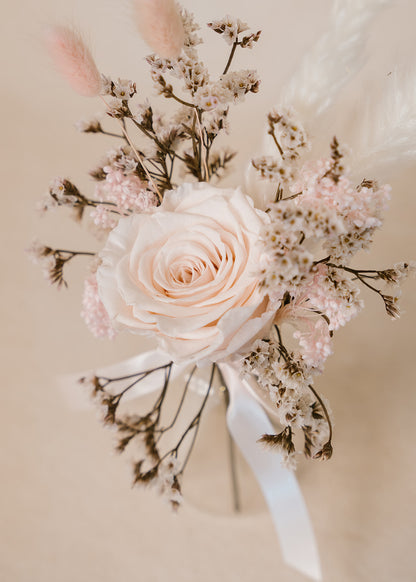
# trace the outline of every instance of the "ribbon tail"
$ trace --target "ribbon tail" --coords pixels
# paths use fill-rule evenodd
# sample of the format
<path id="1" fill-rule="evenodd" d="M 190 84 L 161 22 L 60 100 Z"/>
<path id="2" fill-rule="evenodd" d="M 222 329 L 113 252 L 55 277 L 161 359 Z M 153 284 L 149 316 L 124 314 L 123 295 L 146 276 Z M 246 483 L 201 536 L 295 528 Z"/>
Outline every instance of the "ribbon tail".
<path id="1" fill-rule="evenodd" d="M 282 466 L 281 457 L 274 452 L 263 449 L 257 442 L 264 433 L 274 433 L 274 428 L 262 407 L 254 398 L 246 381 L 240 379 L 238 370 L 228 364 L 218 364 L 230 394 L 230 402 L 227 412 L 227 424 L 233 438 L 255 475 L 270 511 L 279 540 L 284 561 L 290 566 L 317 581 L 322 581 L 322 576 L 318 549 L 309 514 L 298 483 L 292 471 Z"/>

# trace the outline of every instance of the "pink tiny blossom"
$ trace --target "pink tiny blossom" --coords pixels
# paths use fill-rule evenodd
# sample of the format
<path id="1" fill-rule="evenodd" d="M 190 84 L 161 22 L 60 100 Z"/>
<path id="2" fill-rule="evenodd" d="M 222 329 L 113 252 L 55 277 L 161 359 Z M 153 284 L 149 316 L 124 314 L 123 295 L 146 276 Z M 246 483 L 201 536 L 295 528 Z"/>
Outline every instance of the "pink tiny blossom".
<path id="1" fill-rule="evenodd" d="M 358 299 L 359 290 L 349 279 L 340 279 L 337 283 L 337 288 L 328 279 L 328 270 L 326 266 L 322 264 L 317 267 L 313 278 L 303 291 L 308 298 L 312 306 L 318 310 L 329 319 L 329 330 L 335 330 L 344 325 L 356 315 L 363 306 L 363 302 Z"/>
<path id="2" fill-rule="evenodd" d="M 96 207 L 90 212 L 90 216 L 96 226 L 101 230 L 112 230 L 116 226 L 118 222 L 115 214 L 110 213 L 108 209 L 103 205 L 100 204 Z"/>
<path id="3" fill-rule="evenodd" d="M 309 286 L 304 286 L 299 289 L 296 295 L 290 303 L 280 308 L 276 313 L 275 322 L 277 325 L 288 324 L 296 328 L 293 336 L 298 342 L 301 349 L 302 360 L 309 366 L 316 368 L 321 368 L 328 356 L 332 353 L 331 338 L 330 332 L 331 328 L 326 318 L 321 316 L 326 314 L 323 312 L 317 313 L 317 310 L 310 300 L 309 295 Z"/>
<path id="4" fill-rule="evenodd" d="M 303 331 L 297 331 L 293 334 L 294 338 L 298 340 L 301 349 L 302 357 L 306 364 L 315 368 L 320 368 L 328 357 L 332 352 L 331 339 L 328 326 L 326 322 L 322 318 L 318 318 L 315 322 L 310 321 L 307 329 Z"/>
<path id="5" fill-rule="evenodd" d="M 184 32 L 183 21 L 177 5 L 174 0 L 133 0 L 132 4 L 133 14 L 137 28 L 145 41 L 160 57 L 168 59 L 175 59 L 179 56 L 184 45 Z"/>
<path id="6" fill-rule="evenodd" d="M 93 97 L 99 95 L 101 88 L 101 76 L 97 68 L 93 58 L 88 48 L 82 39 L 79 33 L 67 27 L 61 26 L 57 26 L 50 29 L 46 36 L 47 47 L 56 67 L 73 89 L 82 96 Z"/>
<path id="7" fill-rule="evenodd" d="M 302 196 L 296 200 L 297 204 L 311 204 L 317 207 L 323 204 L 329 208 L 333 208 L 340 217 L 342 217 L 347 227 L 356 227 L 362 229 L 373 228 L 381 226 L 382 213 L 385 209 L 390 195 L 390 188 L 387 184 L 379 187 L 377 184 L 365 183 L 356 189 L 346 175 L 341 175 L 336 182 L 329 174 L 333 163 L 331 159 L 322 159 L 306 163 L 301 170 L 299 178 L 290 189 L 293 193 L 302 192 Z"/>
<path id="8" fill-rule="evenodd" d="M 104 200 L 115 203 L 119 212 L 124 212 L 130 210 L 141 212 L 147 211 L 157 205 L 157 199 L 153 192 L 146 189 L 146 184 L 135 174 L 124 175 L 122 171 L 115 169 L 110 166 L 105 166 L 104 169 L 106 176 L 105 182 L 99 184 L 97 188 L 97 194 Z"/>
<path id="9" fill-rule="evenodd" d="M 86 279 L 84 285 L 84 291 L 82 303 L 83 307 L 81 314 L 87 326 L 96 338 L 103 338 L 114 339 L 116 332 L 112 326 L 107 312 L 99 296 L 96 277 L 94 273 Z"/>

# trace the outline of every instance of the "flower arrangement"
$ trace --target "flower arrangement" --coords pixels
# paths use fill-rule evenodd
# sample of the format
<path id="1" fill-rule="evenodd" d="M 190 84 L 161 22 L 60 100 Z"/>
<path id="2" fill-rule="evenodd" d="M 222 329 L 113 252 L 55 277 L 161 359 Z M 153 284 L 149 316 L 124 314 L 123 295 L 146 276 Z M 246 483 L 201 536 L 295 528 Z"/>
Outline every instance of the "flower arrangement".
<path id="1" fill-rule="evenodd" d="M 254 48 L 262 35 L 237 18 L 227 16 L 207 24 L 230 47 L 221 76 L 212 77 L 198 55 L 199 29 L 192 14 L 171 0 L 134 0 L 134 17 L 143 36 L 154 52 L 146 58 L 157 94 L 176 105 L 169 114 L 158 111 L 148 100 L 137 102 L 138 86 L 132 81 L 102 76 L 79 33 L 60 26 L 52 30 L 48 38 L 49 49 L 58 69 L 78 93 L 103 100 L 107 122 L 97 118 L 77 124 L 81 132 L 113 136 L 118 143 L 90 173 L 95 183 L 92 196 L 82 193 L 68 178 L 55 178 L 39 208 L 46 213 L 58 207 L 71 207 L 76 220 L 85 222 L 103 244 L 98 251 L 56 249 L 35 241 L 30 251 L 52 284 L 66 287 L 65 265 L 77 257 L 87 257 L 89 266 L 82 303 L 82 316 L 94 336 L 112 339 L 121 331 L 147 335 L 158 343 L 158 357 L 142 358 L 142 367 L 118 377 L 95 373 L 81 379 L 104 410 L 104 423 L 113 427 L 118 435 L 117 452 L 136 447 L 134 483 L 155 486 L 176 508 L 181 501 L 182 479 L 216 375 L 227 390 L 226 364 L 257 386 L 257 396 L 273 411 L 278 431 L 258 435 L 258 441 L 279 452 L 287 468 L 296 466 L 295 432 L 303 434 L 303 453 L 310 459 L 330 459 L 334 448 L 330 409 L 314 386 L 332 349 L 333 333 L 357 315 L 364 305 L 359 292 L 363 286 L 377 295 L 389 317 L 399 317 L 399 287 L 416 265 L 409 261 L 365 270 L 351 264 L 359 250 L 369 250 L 375 231 L 381 227 L 391 188 L 363 175 L 357 182 L 349 165 L 354 156 L 334 136 L 325 155 L 315 155 L 307 114 L 324 106 L 334 96 L 324 87 L 307 92 L 307 69 L 301 70 L 286 92 L 281 105 L 268 113 L 265 151 L 251 159 L 246 182 L 230 189 L 218 185 L 229 170 L 236 152 L 216 146 L 218 136 L 229 135 L 232 106 L 260 91 L 260 80 L 255 70 L 233 70 L 235 52 Z M 173 444 L 164 440 L 180 418 L 183 404 L 199 373 L 207 379 L 200 407 Z M 355 55 L 370 15 L 383 3 L 370 1 L 348 32 L 356 41 L 340 48 L 344 62 Z M 152 409 L 138 413 L 129 410 L 128 396 L 145 384 L 158 391 Z M 183 380 L 183 390 L 174 417 L 167 422 L 163 409 L 174 376 Z M 342 86 L 340 79 L 331 79 L 331 91 Z M 396 141 L 404 145 L 398 123 Z M 371 144 L 367 144 L 367 159 L 373 154 Z M 334 23 L 339 26 L 340 15 L 336 12 Z M 328 35 L 324 48 L 332 41 Z"/>

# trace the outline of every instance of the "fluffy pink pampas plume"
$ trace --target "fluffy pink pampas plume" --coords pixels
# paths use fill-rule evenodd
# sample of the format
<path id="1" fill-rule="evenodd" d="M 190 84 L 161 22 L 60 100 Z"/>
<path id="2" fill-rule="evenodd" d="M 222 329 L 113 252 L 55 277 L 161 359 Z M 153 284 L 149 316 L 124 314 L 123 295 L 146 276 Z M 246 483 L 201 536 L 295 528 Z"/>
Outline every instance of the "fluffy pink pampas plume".
<path id="1" fill-rule="evenodd" d="M 181 16 L 175 0 L 132 0 L 132 5 L 134 18 L 137 28 L 145 41 L 160 57 L 165 58 L 174 59 L 178 57 L 184 44 L 184 30 Z"/>
<path id="2" fill-rule="evenodd" d="M 97 68 L 93 58 L 89 50 L 82 39 L 79 33 L 65 26 L 56 26 L 49 29 L 46 34 L 46 41 L 49 52 L 58 70 L 76 92 L 83 96 L 92 97 L 97 96 L 101 90 L 101 75 Z"/>

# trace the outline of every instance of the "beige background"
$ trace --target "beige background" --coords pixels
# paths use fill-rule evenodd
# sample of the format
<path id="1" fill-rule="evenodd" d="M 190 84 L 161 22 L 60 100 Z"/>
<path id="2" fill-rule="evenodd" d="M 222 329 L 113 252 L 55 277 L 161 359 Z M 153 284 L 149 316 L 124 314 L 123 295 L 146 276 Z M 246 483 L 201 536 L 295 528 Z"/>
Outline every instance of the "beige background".
<path id="1" fill-rule="evenodd" d="M 138 351 L 138 344 L 129 337 L 111 343 L 94 341 L 78 315 L 84 270 L 81 262 L 70 268 L 70 290 L 58 292 L 47 286 L 38 270 L 27 263 L 22 251 L 36 233 L 46 243 L 78 247 L 91 246 L 92 240 L 68 219 L 47 218 L 40 221 L 32 211 L 36 201 L 43 195 L 52 176 L 66 175 L 85 188 L 90 185 L 86 173 L 111 143 L 97 137 L 77 134 L 72 122 L 99 109 L 99 104 L 75 96 L 53 72 L 41 46 L 42 27 L 49 22 L 74 22 L 87 32 L 102 71 L 115 76 L 135 78 L 142 96 L 151 91 L 143 61 L 144 47 L 131 30 L 125 6 L 114 0 L 24 0 L 4 3 L 1 21 L 2 175 L 3 206 L 1 216 L 2 293 L 1 310 L 2 349 L 1 488 L 0 580 L 7 582 L 112 582 L 124 580 L 200 582 L 223 581 L 299 582 L 305 578 L 284 566 L 270 518 L 263 508 L 236 518 L 201 511 L 227 482 L 226 472 L 218 477 L 209 470 L 212 455 L 219 456 L 221 438 L 206 429 L 200 445 L 207 455 L 195 470 L 188 489 L 193 500 L 198 480 L 205 498 L 174 515 L 153 494 L 131 489 L 129 466 L 111 454 L 111 437 L 98 423 L 94 409 L 82 410 L 58 386 L 57 375 L 117 361 Z M 336 337 L 336 349 L 319 384 L 320 391 L 330 400 L 336 422 L 334 459 L 327 463 L 303 463 L 298 476 L 313 519 L 327 582 L 412 582 L 416 580 L 415 543 L 415 345 L 416 300 L 414 280 L 405 287 L 402 304 L 407 316 L 394 323 L 387 318 L 378 299 L 364 292 L 368 309 Z M 258 67 L 264 80 L 261 93 L 233 113 L 234 142 L 243 148 L 235 170 L 240 172 L 251 149 L 258 142 L 263 115 L 302 54 L 328 23 L 329 0 L 258 1 L 240 8 L 238 0 L 197 2 L 195 9 L 201 23 L 227 12 L 236 14 L 265 32 L 257 50 L 238 60 L 241 66 Z M 344 105 L 360 103 L 371 85 L 384 85 L 392 68 L 414 62 L 416 51 L 414 36 L 415 0 L 401 0 L 378 17 L 369 35 L 369 63 L 343 97 Z M 393 197 L 384 230 L 377 237 L 371 257 L 363 256 L 363 263 L 385 267 L 404 258 L 415 258 L 416 166 L 392 177 Z M 342 127 L 351 121 L 346 109 L 339 107 L 322 131 L 343 138 Z M 207 60 L 219 69 L 225 57 L 221 41 L 212 35 Z"/>

